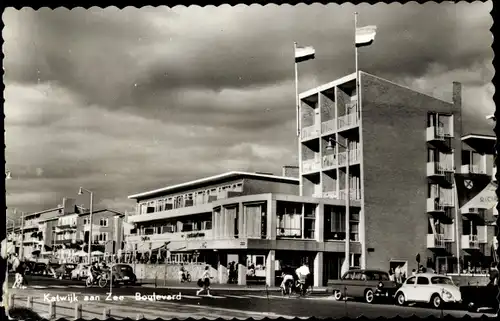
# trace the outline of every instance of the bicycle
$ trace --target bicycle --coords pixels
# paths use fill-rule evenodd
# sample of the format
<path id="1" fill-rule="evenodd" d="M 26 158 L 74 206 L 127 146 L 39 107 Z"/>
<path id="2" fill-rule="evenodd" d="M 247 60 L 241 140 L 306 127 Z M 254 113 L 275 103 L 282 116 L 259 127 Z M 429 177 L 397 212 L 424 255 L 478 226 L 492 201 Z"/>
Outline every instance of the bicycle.
<path id="1" fill-rule="evenodd" d="M 103 272 L 102 273 L 95 277 L 96 278 L 88 277 L 87 276 L 86 282 L 86 286 L 89 287 L 90 287 L 95 284 L 99 284 L 97 285 L 101 288 L 107 287 L 109 279 L 108 274 L 109 273 Z"/>

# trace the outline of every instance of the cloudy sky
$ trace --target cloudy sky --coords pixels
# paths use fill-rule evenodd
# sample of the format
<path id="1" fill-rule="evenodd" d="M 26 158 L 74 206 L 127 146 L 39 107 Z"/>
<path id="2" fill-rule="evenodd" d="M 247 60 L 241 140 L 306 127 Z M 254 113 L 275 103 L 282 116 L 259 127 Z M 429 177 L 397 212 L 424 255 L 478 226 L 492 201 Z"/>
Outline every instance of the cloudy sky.
<path id="1" fill-rule="evenodd" d="M 63 197 L 76 197 L 79 185 L 94 191 L 97 206 L 129 211 L 134 205 L 127 195 L 231 170 L 264 171 L 279 173 L 282 165 L 296 163 L 293 55 L 293 42 L 315 46 L 317 59 L 301 64 L 299 68 L 301 91 L 354 72 L 353 27 L 353 11 L 359 11 L 359 25 L 375 24 L 378 28 L 377 38 L 372 46 L 360 50 L 360 69 L 449 101 L 453 80 L 464 84 L 464 131 L 492 135 L 492 126 L 483 117 L 494 111 L 492 78 L 494 74 L 492 63 L 491 3 L 421 4 L 358 6 L 343 5 L 253 6 L 191 7 L 128 9 L 21 10 L 7 9 L 4 14 L 4 36 L 6 162 L 14 177 L 7 182 L 7 206 L 25 211 L 36 211 L 56 206 Z M 89 199 L 83 198 L 78 202 L 85 204 Z"/>

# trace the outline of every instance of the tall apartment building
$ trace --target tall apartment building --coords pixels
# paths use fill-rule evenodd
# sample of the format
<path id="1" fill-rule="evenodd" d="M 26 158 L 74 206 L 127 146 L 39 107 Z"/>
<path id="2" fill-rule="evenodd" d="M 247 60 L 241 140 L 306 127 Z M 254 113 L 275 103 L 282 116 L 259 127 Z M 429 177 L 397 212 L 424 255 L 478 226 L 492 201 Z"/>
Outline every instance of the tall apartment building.
<path id="1" fill-rule="evenodd" d="M 341 231 L 330 235 L 331 242 L 323 242 L 323 208 L 333 210 L 343 201 L 335 199 L 320 199 L 312 197 L 299 196 L 299 182 L 298 178 L 256 173 L 230 172 L 218 175 L 129 196 L 137 201 L 137 214 L 128 217 L 128 221 L 136 226 L 126 238 L 126 249 L 135 253 L 148 253 L 155 257 L 162 247 L 168 249 L 171 258 L 189 259 L 195 256 L 201 261 L 206 262 L 219 270 L 219 280 L 225 281 L 227 263 L 233 261 L 239 263 L 239 284 L 246 284 L 245 268 L 253 264 L 257 267 L 256 275 L 265 276 L 267 284 L 271 285 L 275 284 L 275 276 L 284 267 L 299 267 L 305 260 L 311 267 L 316 285 L 323 285 L 326 281 L 325 274 L 339 275 L 340 262 L 336 261 L 327 268 L 323 268 L 323 252 L 340 253 L 344 250 L 341 242 L 337 240 L 342 237 Z M 353 252 L 357 254 L 354 260 L 359 259 L 360 245 L 352 245 Z M 357 240 L 357 232 L 353 231 L 352 237 Z"/>
<path id="2" fill-rule="evenodd" d="M 491 250 L 494 239 L 498 233 L 496 222 L 498 212 L 496 208 L 491 209 L 481 208 L 469 208 L 461 208 L 460 218 L 461 227 L 459 227 L 460 235 L 460 247 L 462 251 L 461 260 L 463 270 L 476 272 L 486 265 L 492 261 Z M 462 173 L 471 173 L 488 176 L 492 181 L 496 181 L 496 167 L 494 163 L 495 145 L 496 137 L 491 135 L 487 135 L 467 134 L 462 137 L 463 146 L 462 151 L 462 164 L 460 169 Z"/>
<path id="3" fill-rule="evenodd" d="M 455 241 L 453 224 L 450 218 L 455 206 L 452 176 L 456 166 L 461 162 L 461 84 L 453 83 L 453 98 L 450 103 L 412 90 L 364 72 L 360 72 L 358 96 L 356 85 L 355 73 L 300 94 L 301 110 L 301 195 L 344 200 L 348 194 L 351 200 L 350 220 L 359 225 L 353 225 L 350 230 L 357 233 L 358 239 L 351 238 L 351 248 L 357 244 L 361 249 L 361 267 L 386 270 L 403 263 L 410 270 L 416 266 L 415 258 L 418 253 L 423 257 L 430 256 L 436 242 L 444 242 L 450 245 Z M 430 222 L 440 217 L 443 233 L 430 234 L 427 228 Z M 350 148 L 349 180 L 350 191 L 346 191 L 346 150 L 340 144 Z M 333 233 L 334 225 L 344 229 L 342 224 L 325 225 L 325 241 L 328 232 Z M 325 222 L 330 215 L 333 223 L 340 217 L 325 209 Z M 334 210 L 342 213 L 345 219 L 345 204 Z M 326 149 L 332 138 L 333 150 Z M 454 256 L 453 247 L 447 246 Z M 434 236 L 445 234 L 441 239 Z"/>
<path id="4" fill-rule="evenodd" d="M 77 206 L 74 199 L 64 198 L 62 204 L 54 208 L 25 215 L 20 231 L 23 249 L 19 251 L 26 260 L 34 260 L 44 258 L 63 260 L 71 259 L 77 251 L 87 244 L 90 227 L 89 211 L 81 206 Z M 123 246 L 123 228 L 122 223 L 124 214 L 110 209 L 93 210 L 92 238 L 93 242 L 92 250 L 99 250 L 105 253 L 114 254 Z"/>

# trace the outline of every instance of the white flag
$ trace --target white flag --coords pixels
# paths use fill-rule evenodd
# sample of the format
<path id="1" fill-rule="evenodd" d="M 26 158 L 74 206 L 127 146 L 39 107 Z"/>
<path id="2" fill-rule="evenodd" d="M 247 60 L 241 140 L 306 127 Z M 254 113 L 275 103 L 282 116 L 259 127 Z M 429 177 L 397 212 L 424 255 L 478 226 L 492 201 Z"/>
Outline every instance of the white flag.
<path id="1" fill-rule="evenodd" d="M 372 44 L 375 38 L 377 27 L 373 25 L 364 27 L 358 28 L 356 28 L 355 40 L 356 46 L 357 47 L 368 46 Z"/>
<path id="2" fill-rule="evenodd" d="M 315 58 L 315 50 L 313 47 L 309 46 L 307 47 L 296 47 L 295 52 L 295 62 L 297 63 L 309 60 Z"/>
<path id="3" fill-rule="evenodd" d="M 349 270 L 349 258 L 345 258 L 341 268 L 341 277 L 343 277 Z"/>

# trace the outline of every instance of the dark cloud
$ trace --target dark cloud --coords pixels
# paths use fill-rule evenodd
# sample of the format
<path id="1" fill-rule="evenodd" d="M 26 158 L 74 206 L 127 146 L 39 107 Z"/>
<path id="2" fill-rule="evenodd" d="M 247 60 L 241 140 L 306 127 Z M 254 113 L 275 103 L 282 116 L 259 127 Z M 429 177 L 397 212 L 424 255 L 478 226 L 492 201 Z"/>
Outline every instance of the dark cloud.
<path id="1" fill-rule="evenodd" d="M 127 207 L 126 195 L 234 169 L 279 172 L 281 165 L 296 163 L 293 55 L 293 42 L 316 47 L 316 60 L 299 65 L 299 87 L 302 91 L 354 72 L 353 23 L 354 6 L 322 5 L 269 6 L 144 8 L 108 9 L 6 10 L 3 17 L 6 26 L 3 31 L 5 60 L 7 167 L 17 174 L 18 179 L 10 182 L 10 206 L 23 206 L 35 210 L 52 203 L 80 185 L 95 189 L 98 201 L 109 206 Z M 360 69 L 449 101 L 453 80 L 464 84 L 464 131 L 490 134 L 491 128 L 483 116 L 493 111 L 491 79 L 494 73 L 492 66 L 491 3 L 429 4 L 383 4 L 357 7 L 361 25 L 376 24 L 378 29 L 374 45 L 359 50 Z M 45 191 L 37 200 L 36 192 Z"/>

